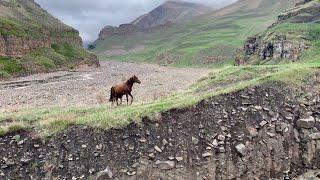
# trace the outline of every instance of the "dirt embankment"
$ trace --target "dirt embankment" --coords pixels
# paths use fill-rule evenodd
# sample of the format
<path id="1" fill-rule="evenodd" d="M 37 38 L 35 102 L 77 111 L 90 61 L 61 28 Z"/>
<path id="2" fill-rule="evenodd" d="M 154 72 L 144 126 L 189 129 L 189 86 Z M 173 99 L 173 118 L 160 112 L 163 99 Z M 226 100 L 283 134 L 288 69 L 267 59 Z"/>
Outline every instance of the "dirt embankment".
<path id="1" fill-rule="evenodd" d="M 315 170 L 320 169 L 320 113 L 320 95 L 318 91 L 310 91 L 311 87 L 304 86 L 309 89 L 307 97 L 302 97 L 286 86 L 270 84 L 260 86 L 205 100 L 190 108 L 171 110 L 154 119 L 145 118 L 140 124 L 133 123 L 122 129 L 116 129 L 106 130 L 77 126 L 46 140 L 39 139 L 31 132 L 22 132 L 0 137 L 0 179 L 23 179 L 57 178 L 62 179 L 96 179 L 188 179 L 271 179 L 288 179 L 293 178 L 311 169 Z M 316 177 L 318 170 L 307 175 Z M 318 82 L 309 86 L 319 86 Z"/>

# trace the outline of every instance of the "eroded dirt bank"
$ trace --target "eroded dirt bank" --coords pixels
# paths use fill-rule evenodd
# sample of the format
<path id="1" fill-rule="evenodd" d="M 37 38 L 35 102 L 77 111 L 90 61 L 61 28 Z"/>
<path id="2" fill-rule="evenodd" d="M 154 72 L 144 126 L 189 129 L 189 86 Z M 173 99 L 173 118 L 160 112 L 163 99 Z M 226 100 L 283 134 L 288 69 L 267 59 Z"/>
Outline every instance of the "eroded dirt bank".
<path id="1" fill-rule="evenodd" d="M 40 179 L 44 178 L 73 179 L 107 179 L 111 177 L 115 179 L 232 179 L 236 178 L 245 179 L 287 179 L 294 178 L 310 170 L 316 170 L 309 173 L 314 177 L 319 176 L 320 162 L 320 96 L 319 91 L 312 91 L 310 87 L 306 86 L 299 92 L 305 92 L 308 88 L 308 93 L 297 93 L 280 84 L 268 84 L 217 97 L 203 101 L 193 107 L 169 111 L 154 119 L 145 118 L 140 124 L 133 123 L 122 129 L 103 130 L 80 126 L 73 127 L 66 131 L 43 141 L 31 132 L 22 132 L 0 137 L 0 179 Z M 309 86 L 319 86 L 319 82 L 311 84 Z"/>
<path id="2" fill-rule="evenodd" d="M 30 107 L 57 106 L 84 105 L 94 105 L 102 103 L 106 103 L 111 86 L 115 84 L 121 83 L 125 80 L 134 75 L 138 76 L 143 84 L 134 86 L 133 94 L 135 98 L 135 102 L 143 102 L 153 100 L 187 88 L 201 78 L 205 76 L 212 70 L 206 69 L 182 68 L 173 68 L 155 65 L 136 64 L 132 63 L 110 62 L 100 61 L 101 68 L 85 69 L 73 72 L 63 71 L 45 74 L 38 74 L 26 77 L 22 77 L 8 82 L 0 82 L 0 111 L 10 111 L 23 108 Z"/>

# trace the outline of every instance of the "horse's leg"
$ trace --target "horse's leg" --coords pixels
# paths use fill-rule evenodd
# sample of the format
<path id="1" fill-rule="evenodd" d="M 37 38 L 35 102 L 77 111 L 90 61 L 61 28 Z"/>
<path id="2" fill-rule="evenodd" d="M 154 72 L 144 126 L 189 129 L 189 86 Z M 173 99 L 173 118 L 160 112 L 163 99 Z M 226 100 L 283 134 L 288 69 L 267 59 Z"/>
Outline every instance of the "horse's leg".
<path id="1" fill-rule="evenodd" d="M 116 98 L 117 106 L 119 106 L 119 103 L 118 98 Z"/>
<path id="2" fill-rule="evenodd" d="M 132 105 L 133 101 L 133 97 L 130 91 L 129 95 L 131 96 L 131 104 L 129 105 Z"/>
<path id="3" fill-rule="evenodd" d="M 123 100 L 121 96 L 120 101 L 120 105 L 122 105 L 122 100 Z"/>
<path id="4" fill-rule="evenodd" d="M 128 94 L 126 94 L 127 106 L 129 105 L 129 101 Z"/>

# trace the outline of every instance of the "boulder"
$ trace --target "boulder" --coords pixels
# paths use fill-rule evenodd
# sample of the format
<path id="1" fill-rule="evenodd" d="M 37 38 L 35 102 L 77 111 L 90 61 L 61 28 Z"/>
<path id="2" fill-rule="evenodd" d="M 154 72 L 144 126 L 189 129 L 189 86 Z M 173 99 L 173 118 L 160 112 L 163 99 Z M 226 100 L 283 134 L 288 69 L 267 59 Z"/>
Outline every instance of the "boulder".
<path id="1" fill-rule="evenodd" d="M 164 170 L 169 170 L 174 168 L 175 166 L 175 162 L 173 161 L 161 161 L 157 160 L 155 163 L 159 169 Z"/>
<path id="2" fill-rule="evenodd" d="M 245 156 L 246 154 L 246 150 L 247 152 L 246 146 L 243 144 L 239 144 L 235 147 L 237 151 L 241 156 Z"/>
<path id="3" fill-rule="evenodd" d="M 296 126 L 301 129 L 302 128 L 306 129 L 310 129 L 314 127 L 316 122 L 314 118 L 311 116 L 307 117 L 309 118 L 302 118 L 298 120 L 297 119 Z"/>
<path id="4" fill-rule="evenodd" d="M 111 179 L 113 178 L 113 174 L 109 166 L 107 166 L 105 170 L 102 171 L 97 174 L 96 180 L 104 180 Z"/>

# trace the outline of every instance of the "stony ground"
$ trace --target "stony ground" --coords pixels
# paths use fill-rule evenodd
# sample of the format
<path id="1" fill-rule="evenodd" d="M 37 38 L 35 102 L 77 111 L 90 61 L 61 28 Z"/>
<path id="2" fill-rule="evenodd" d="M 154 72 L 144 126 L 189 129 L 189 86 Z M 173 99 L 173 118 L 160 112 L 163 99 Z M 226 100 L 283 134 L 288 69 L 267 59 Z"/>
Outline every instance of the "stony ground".
<path id="1" fill-rule="evenodd" d="M 135 98 L 136 102 L 143 102 L 153 100 L 177 91 L 184 89 L 202 77 L 208 74 L 210 70 L 206 69 L 178 68 L 173 68 L 155 65 L 151 65 L 114 62 L 101 62 L 101 67 L 97 69 L 86 69 L 75 71 L 63 71 L 46 74 L 39 74 L 20 78 L 5 82 L 0 82 L 0 111 L 10 111 L 28 107 L 76 105 L 92 105 L 102 103 L 107 103 L 107 99 L 109 95 L 110 87 L 115 84 L 121 83 L 130 76 L 137 75 L 143 83 L 134 87 L 133 94 Z"/>
<path id="2" fill-rule="evenodd" d="M 251 88 L 205 100 L 192 107 L 181 109 L 171 110 L 154 119 L 145 118 L 140 124 L 133 123 L 122 129 L 114 129 L 106 130 L 81 126 L 75 126 L 48 139 L 41 139 L 31 132 L 19 132 L 0 137 L 0 179 L 112 179 L 139 179 L 143 180 L 174 179 L 180 180 L 209 179 L 292 179 L 305 172 L 312 170 L 300 178 L 310 177 L 314 179 L 319 178 L 320 159 L 320 96 L 319 91 L 315 91 L 304 97 L 296 94 L 285 86 L 278 84 L 268 84 Z M 314 84 L 310 84 L 306 89 L 311 89 Z"/>

